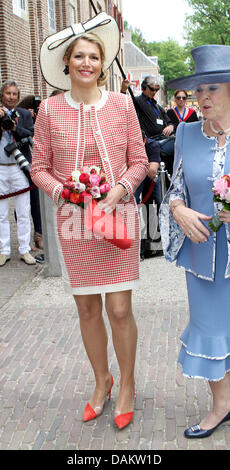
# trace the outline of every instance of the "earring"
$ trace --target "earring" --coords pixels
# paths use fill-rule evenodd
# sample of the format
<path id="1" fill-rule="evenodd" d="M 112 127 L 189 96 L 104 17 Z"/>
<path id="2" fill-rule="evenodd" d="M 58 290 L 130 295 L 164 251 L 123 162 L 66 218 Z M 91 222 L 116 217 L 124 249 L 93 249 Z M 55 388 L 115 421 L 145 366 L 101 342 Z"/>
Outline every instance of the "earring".
<path id="1" fill-rule="evenodd" d="M 101 68 L 101 73 L 99 77 L 99 78 L 103 78 L 104 74 L 104 72 Z"/>
<path id="2" fill-rule="evenodd" d="M 66 63 L 64 70 L 63 71 L 65 75 L 68 75 L 69 73 L 69 67 Z"/>

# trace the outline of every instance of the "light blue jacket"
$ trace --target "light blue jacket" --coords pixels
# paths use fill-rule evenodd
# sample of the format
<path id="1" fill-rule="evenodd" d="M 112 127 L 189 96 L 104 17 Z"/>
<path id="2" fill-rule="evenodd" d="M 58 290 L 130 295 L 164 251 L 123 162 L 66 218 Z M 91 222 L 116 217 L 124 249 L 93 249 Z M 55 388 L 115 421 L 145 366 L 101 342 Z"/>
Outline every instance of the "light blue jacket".
<path id="1" fill-rule="evenodd" d="M 214 180 L 227 173 L 230 173 L 230 139 L 228 135 L 225 147 L 220 149 L 217 145 L 217 137 L 207 137 L 203 132 L 203 122 L 199 122 L 187 123 L 182 122 L 178 127 L 176 137 L 174 165 L 174 171 L 170 187 L 162 203 L 160 213 L 160 220 L 162 243 L 165 256 L 167 260 L 171 262 L 177 259 L 177 265 L 183 267 L 199 277 L 212 281 L 214 280 L 215 270 L 215 258 L 216 234 L 210 230 L 210 235 L 207 242 L 198 244 L 193 243 L 190 239 L 185 236 L 173 217 L 169 209 L 170 202 L 174 199 L 181 199 L 185 200 L 187 206 L 197 211 L 210 216 L 215 214 L 223 206 L 218 203 L 213 203 L 213 194 L 211 190 Z M 225 278 L 230 277 L 230 224 L 225 224 L 228 247 L 228 260 L 222 260 L 226 263 Z M 202 221 L 207 227 L 209 222 Z"/>

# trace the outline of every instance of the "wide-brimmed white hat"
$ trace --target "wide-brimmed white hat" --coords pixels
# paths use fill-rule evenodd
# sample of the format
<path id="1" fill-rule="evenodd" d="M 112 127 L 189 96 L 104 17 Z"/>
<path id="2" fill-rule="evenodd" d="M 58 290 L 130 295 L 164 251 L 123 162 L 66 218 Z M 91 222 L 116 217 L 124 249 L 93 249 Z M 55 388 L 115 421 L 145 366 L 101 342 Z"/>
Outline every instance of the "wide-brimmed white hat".
<path id="1" fill-rule="evenodd" d="M 117 23 L 114 18 L 108 15 L 104 12 L 102 12 L 83 23 L 73 24 L 59 32 L 47 37 L 42 46 L 40 53 L 40 65 L 43 76 L 47 83 L 56 88 L 64 90 L 70 90 L 71 86 L 70 76 L 63 73 L 64 65 L 63 58 L 66 50 L 71 43 L 71 42 L 80 37 L 87 32 L 93 32 L 99 37 L 104 44 L 105 48 L 105 59 L 103 67 L 104 71 L 108 69 L 119 52 L 120 46 L 120 31 Z"/>

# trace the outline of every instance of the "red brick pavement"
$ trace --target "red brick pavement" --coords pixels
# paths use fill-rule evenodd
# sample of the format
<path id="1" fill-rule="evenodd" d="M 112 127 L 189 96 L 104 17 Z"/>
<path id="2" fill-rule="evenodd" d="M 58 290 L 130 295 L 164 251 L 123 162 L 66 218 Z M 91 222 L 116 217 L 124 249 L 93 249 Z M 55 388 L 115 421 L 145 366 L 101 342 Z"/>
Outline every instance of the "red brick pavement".
<path id="1" fill-rule="evenodd" d="M 209 439 L 189 441 L 182 436 L 185 425 L 197 423 L 206 413 L 210 405 L 210 396 L 206 383 L 201 380 L 184 380 L 177 366 L 180 333 L 185 326 L 187 314 L 187 302 L 183 271 L 165 262 L 163 258 L 149 259 L 141 263 L 142 280 L 140 288 L 133 295 L 134 312 L 138 326 L 138 345 L 136 365 L 136 395 L 134 420 L 128 428 L 118 431 L 113 424 L 113 416 L 119 385 L 119 372 L 112 345 L 110 329 L 106 318 L 109 334 L 109 356 L 110 368 L 115 380 L 111 402 L 107 401 L 102 415 L 96 420 L 82 424 L 82 414 L 86 403 L 90 398 L 94 385 L 94 379 L 82 343 L 76 309 L 73 299 L 64 292 L 61 278 L 44 278 L 40 266 L 20 266 L 16 252 L 8 266 L 1 268 L 1 284 L 5 286 L 2 291 L 4 296 L 0 313 L 0 449 L 51 450 L 57 449 L 80 450 L 90 449 L 135 450 L 177 450 L 213 450 L 230 449 L 230 426 L 221 426 Z"/>

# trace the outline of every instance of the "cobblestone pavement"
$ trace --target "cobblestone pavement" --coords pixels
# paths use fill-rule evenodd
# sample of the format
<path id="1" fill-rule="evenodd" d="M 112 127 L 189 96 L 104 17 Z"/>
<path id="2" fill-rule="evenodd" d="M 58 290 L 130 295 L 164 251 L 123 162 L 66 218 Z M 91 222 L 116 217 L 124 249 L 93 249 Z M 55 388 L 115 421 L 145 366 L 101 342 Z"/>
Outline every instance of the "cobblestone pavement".
<path id="1" fill-rule="evenodd" d="M 119 384 L 119 372 L 112 345 L 110 329 L 106 318 L 109 335 L 109 356 L 110 368 L 115 380 L 111 402 L 107 401 L 102 415 L 96 420 L 83 424 L 82 419 L 83 410 L 93 391 L 94 379 L 82 343 L 76 309 L 73 299 L 64 292 L 61 278 L 44 278 L 41 266 L 26 266 L 19 261 L 14 241 L 12 260 L 1 271 L 0 350 L 0 449 L 47 450 L 98 450 L 102 449 L 117 450 L 177 450 L 227 450 L 230 446 L 230 427 L 224 424 L 209 438 L 202 440 L 186 440 L 183 436 L 184 426 L 197 423 L 206 414 L 211 402 L 207 385 L 203 380 L 183 379 L 177 364 L 177 357 L 179 346 L 179 336 L 186 324 L 188 311 L 184 272 L 159 257 L 146 260 L 141 263 L 141 285 L 133 294 L 133 305 L 139 333 L 136 366 L 136 394 L 134 419 L 130 426 L 120 432 L 113 426 L 113 416 Z"/>

